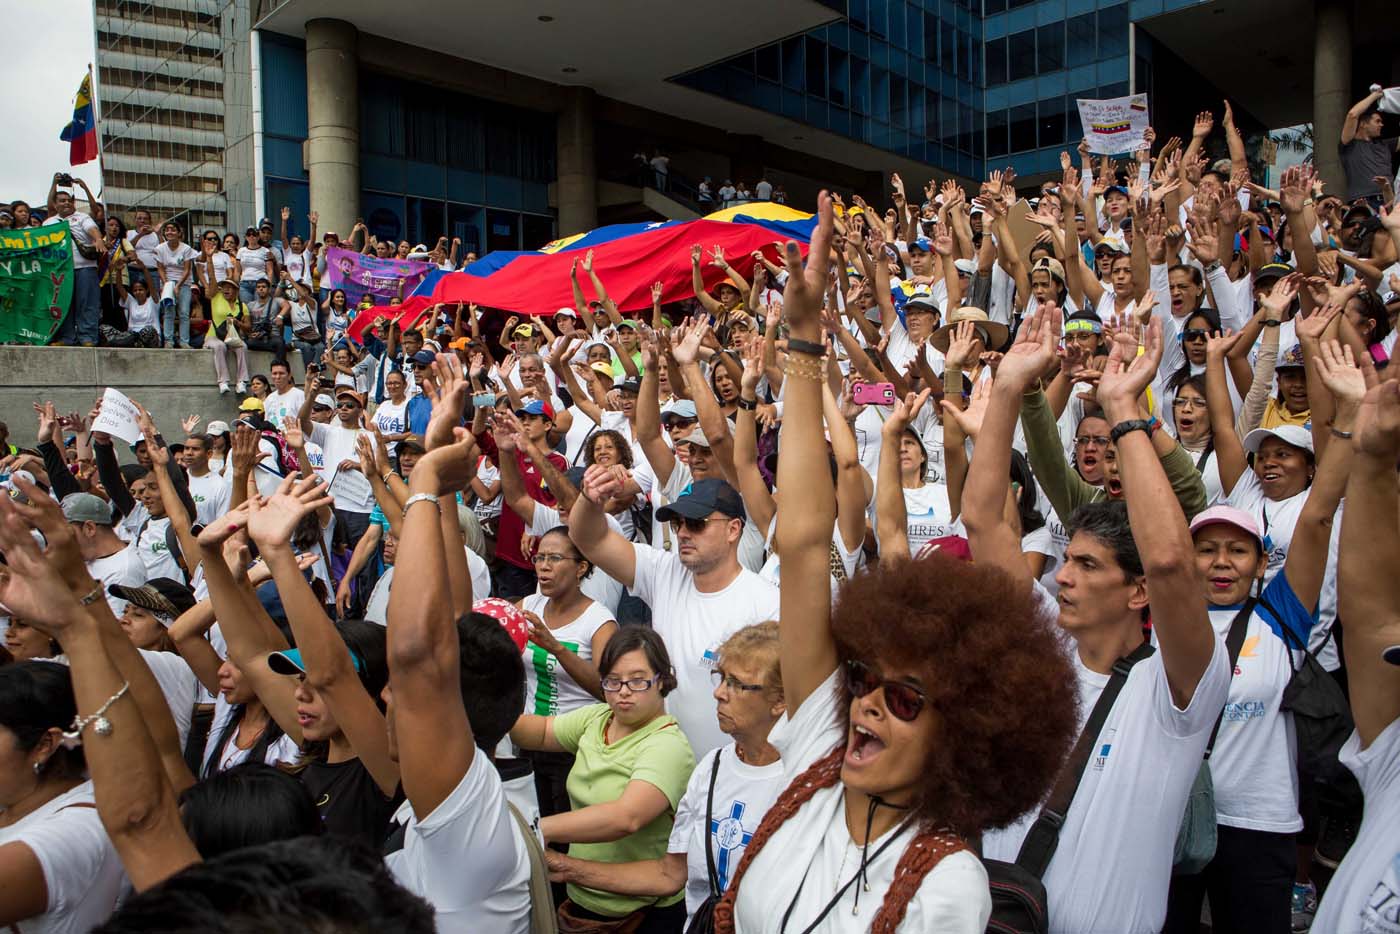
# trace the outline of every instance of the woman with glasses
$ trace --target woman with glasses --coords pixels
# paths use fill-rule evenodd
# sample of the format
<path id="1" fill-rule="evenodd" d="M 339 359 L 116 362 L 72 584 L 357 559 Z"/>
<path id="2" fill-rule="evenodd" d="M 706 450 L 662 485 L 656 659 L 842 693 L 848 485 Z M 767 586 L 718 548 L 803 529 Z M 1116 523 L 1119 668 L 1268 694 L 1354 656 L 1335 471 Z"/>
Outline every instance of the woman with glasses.
<path id="1" fill-rule="evenodd" d="M 556 716 L 607 699 L 600 686 L 600 677 L 595 662 L 618 627 L 612 611 L 583 594 L 579 585 L 595 571 L 568 538 L 567 526 L 557 526 L 542 536 L 532 558 L 539 590 L 517 602 L 532 624 L 530 639 L 524 650 L 526 681 L 526 710 L 538 716 Z M 566 781 L 575 756 L 563 752 L 535 751 L 525 754 L 532 762 L 542 817 L 570 810 Z"/>
<path id="2" fill-rule="evenodd" d="M 661 859 L 666 852 L 674 816 L 694 766 L 694 754 L 676 719 L 665 712 L 665 697 L 677 684 L 664 642 L 653 629 L 629 625 L 616 631 L 599 657 L 600 684 L 607 701 L 558 716 L 522 715 L 510 733 L 515 743 L 525 748 L 573 753 L 577 758 L 567 780 L 572 811 L 543 818 L 539 828 L 547 844 L 570 844 L 571 856 L 604 863 L 625 863 Z M 562 927 L 577 929 L 591 921 L 636 932 L 676 931 L 686 914 L 680 893 L 660 898 L 620 894 L 569 883 L 567 900 L 559 906 Z"/>
<path id="3" fill-rule="evenodd" d="M 717 650 L 712 674 L 719 727 L 733 741 L 700 759 L 677 811 L 666 855 L 656 860 L 611 865 L 547 850 L 546 858 L 552 874 L 568 882 L 612 892 L 658 897 L 685 890 L 688 929 L 700 904 L 724 891 L 744 854 L 747 842 L 784 786 L 782 761 L 768 734 L 785 713 L 779 661 L 779 623 L 770 621 L 744 627 L 725 640 Z M 709 865 L 714 864 L 713 886 Z"/>

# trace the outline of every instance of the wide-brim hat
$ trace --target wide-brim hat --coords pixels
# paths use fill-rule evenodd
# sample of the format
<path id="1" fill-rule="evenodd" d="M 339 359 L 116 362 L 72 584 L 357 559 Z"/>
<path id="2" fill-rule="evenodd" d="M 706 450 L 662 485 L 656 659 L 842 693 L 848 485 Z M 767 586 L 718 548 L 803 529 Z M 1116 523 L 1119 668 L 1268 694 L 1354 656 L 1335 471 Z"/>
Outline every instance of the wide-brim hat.
<path id="1" fill-rule="evenodd" d="M 965 321 L 972 321 L 986 333 L 985 345 L 988 351 L 999 350 L 1006 342 L 1009 336 L 1009 328 L 1003 324 L 991 321 L 984 310 L 971 306 L 963 306 L 952 312 L 947 319 L 947 323 L 935 331 L 929 342 L 936 349 L 942 353 L 946 353 L 952 340 L 953 331 L 958 323 Z"/>

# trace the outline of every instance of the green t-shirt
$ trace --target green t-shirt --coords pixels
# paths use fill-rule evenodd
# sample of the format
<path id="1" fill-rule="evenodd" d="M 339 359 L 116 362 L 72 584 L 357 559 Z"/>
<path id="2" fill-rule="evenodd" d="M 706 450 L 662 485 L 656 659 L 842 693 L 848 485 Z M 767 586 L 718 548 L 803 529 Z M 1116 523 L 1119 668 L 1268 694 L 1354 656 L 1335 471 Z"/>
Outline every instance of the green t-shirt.
<path id="1" fill-rule="evenodd" d="M 592 704 L 554 718 L 553 734 L 565 749 L 576 754 L 576 762 L 568 774 L 567 787 L 573 809 L 617 801 L 630 781 L 646 781 L 666 795 L 670 808 L 633 834 L 610 843 L 570 843 L 569 855 L 582 859 L 614 863 L 659 859 L 665 855 L 676 809 L 696 762 L 690 745 L 673 716 L 663 715 L 613 745 L 605 743 L 604 732 L 612 713 L 608 704 Z M 683 899 L 683 891 L 669 898 L 656 899 L 621 895 L 568 884 L 568 897 L 585 909 L 614 918 L 652 905 L 669 906 Z"/>

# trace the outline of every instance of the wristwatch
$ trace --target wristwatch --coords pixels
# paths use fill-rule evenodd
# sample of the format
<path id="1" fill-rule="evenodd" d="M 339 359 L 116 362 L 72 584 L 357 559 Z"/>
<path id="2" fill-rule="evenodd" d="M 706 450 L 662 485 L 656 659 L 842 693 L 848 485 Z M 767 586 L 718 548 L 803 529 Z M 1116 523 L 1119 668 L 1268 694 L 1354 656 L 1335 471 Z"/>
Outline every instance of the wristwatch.
<path id="1" fill-rule="evenodd" d="M 1265 319 L 1262 323 L 1262 327 L 1280 327 L 1282 322 L 1279 320 Z"/>
<path id="2" fill-rule="evenodd" d="M 1222 262 L 1217 259 L 1204 267 L 1205 274 L 1209 275 L 1222 267 Z"/>
<path id="3" fill-rule="evenodd" d="M 749 411 L 755 411 L 757 407 L 757 399 L 746 399 L 741 395 L 736 402 L 738 408 Z"/>
<path id="4" fill-rule="evenodd" d="M 1113 426 L 1110 432 L 1110 439 L 1116 445 L 1123 436 L 1129 433 L 1140 430 L 1152 434 L 1152 425 L 1150 421 L 1142 419 L 1124 420 Z"/>

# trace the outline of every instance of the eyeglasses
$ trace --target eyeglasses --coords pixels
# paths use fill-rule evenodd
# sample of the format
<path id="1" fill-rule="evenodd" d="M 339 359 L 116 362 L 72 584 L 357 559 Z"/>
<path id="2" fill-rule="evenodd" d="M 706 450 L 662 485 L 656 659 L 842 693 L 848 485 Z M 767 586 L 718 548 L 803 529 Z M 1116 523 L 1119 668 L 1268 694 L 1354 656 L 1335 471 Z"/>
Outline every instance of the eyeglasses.
<path id="1" fill-rule="evenodd" d="M 352 400 L 343 400 L 336 403 L 336 409 L 355 408 L 359 408 L 359 403 Z"/>
<path id="2" fill-rule="evenodd" d="M 218 242 L 218 237 L 214 236 L 207 236 L 202 239 L 207 242 Z"/>
<path id="3" fill-rule="evenodd" d="M 574 556 L 554 553 L 538 553 L 530 559 L 535 566 L 539 566 L 543 565 L 552 566 L 567 561 L 576 561 L 579 559 Z"/>
<path id="4" fill-rule="evenodd" d="M 1081 446 L 1088 445 L 1092 443 L 1100 447 L 1105 447 L 1109 444 L 1111 439 L 1107 436 L 1088 435 L 1075 437 L 1075 444 Z"/>
<path id="5" fill-rule="evenodd" d="M 1209 337 L 1211 332 L 1208 329 L 1184 329 L 1182 333 L 1182 338 L 1184 342 L 1204 341 Z"/>
<path id="6" fill-rule="evenodd" d="M 674 517 L 668 521 L 673 531 L 678 533 L 682 527 L 694 534 L 702 533 L 709 523 L 719 517 L 714 516 L 700 519 L 688 517 Z"/>
<path id="7" fill-rule="evenodd" d="M 716 688 L 723 684 L 730 692 L 758 692 L 763 690 L 765 686 L 758 684 L 751 684 L 742 682 L 718 668 L 713 668 L 711 672 L 711 679 Z"/>
<path id="8" fill-rule="evenodd" d="M 1199 408 L 1203 409 L 1207 407 L 1206 400 L 1201 399 L 1178 396 L 1173 401 L 1173 408 Z"/>
<path id="9" fill-rule="evenodd" d="M 633 693 L 640 693 L 650 690 L 652 686 L 659 683 L 661 679 L 659 675 L 650 679 L 642 678 L 623 679 L 614 677 L 605 677 L 601 679 L 601 687 L 605 693 L 618 693 L 624 685 Z"/>
<path id="10" fill-rule="evenodd" d="M 850 659 L 845 662 L 845 676 L 848 688 L 854 697 L 863 697 L 878 689 L 883 689 L 886 707 L 893 716 L 908 723 L 916 719 L 927 702 L 926 696 L 918 688 L 903 682 L 882 679 L 879 673 L 861 661 Z"/>

